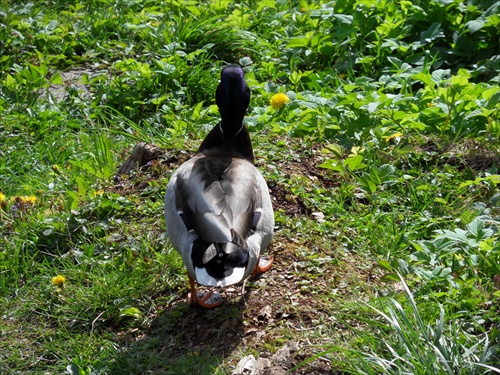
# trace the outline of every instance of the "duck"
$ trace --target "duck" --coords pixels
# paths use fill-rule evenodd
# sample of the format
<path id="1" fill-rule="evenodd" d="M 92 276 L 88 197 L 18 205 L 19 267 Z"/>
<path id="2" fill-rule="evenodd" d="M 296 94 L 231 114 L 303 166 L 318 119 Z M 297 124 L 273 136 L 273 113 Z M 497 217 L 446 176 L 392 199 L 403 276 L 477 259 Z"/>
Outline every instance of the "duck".
<path id="1" fill-rule="evenodd" d="M 223 298 L 212 289 L 239 283 L 251 277 L 255 278 L 270 269 L 274 260 L 273 256 L 261 256 L 271 243 L 274 226 L 274 214 L 268 187 L 264 178 L 254 163 L 255 158 L 249 133 L 243 121 L 250 102 L 250 90 L 245 80 L 242 68 L 238 65 L 227 65 L 222 69 L 215 96 L 221 119 L 207 135 L 192 158 L 181 164 L 171 177 L 166 187 L 164 212 L 167 234 L 171 244 L 180 255 L 187 270 L 190 290 L 187 297 L 188 305 L 214 309 L 223 303 Z M 196 290 L 196 284 L 213 288 L 205 293 Z"/>

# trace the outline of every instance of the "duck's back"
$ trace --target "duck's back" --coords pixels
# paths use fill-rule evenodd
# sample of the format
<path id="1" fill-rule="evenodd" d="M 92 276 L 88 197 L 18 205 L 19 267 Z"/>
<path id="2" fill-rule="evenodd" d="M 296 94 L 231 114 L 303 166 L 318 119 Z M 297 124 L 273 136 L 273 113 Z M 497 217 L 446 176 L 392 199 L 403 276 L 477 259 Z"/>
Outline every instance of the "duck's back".
<path id="1" fill-rule="evenodd" d="M 173 245 L 182 255 L 189 272 L 201 285 L 227 285 L 241 281 L 254 267 L 260 251 L 268 246 L 271 240 L 274 223 L 273 213 L 267 186 L 260 172 L 247 160 L 239 158 L 208 156 L 200 154 L 182 165 L 173 175 L 167 187 L 166 205 L 175 205 L 175 207 L 166 207 L 167 230 Z M 176 214 L 167 216 L 168 212 Z"/>
<path id="2" fill-rule="evenodd" d="M 244 159 L 232 158 L 206 157 L 202 155 L 198 155 L 182 166 L 176 173 L 176 181 L 177 185 L 175 201 L 176 206 L 184 215 L 183 219 L 189 230 L 193 229 L 203 240 L 211 242 L 226 242 L 231 240 L 230 228 L 234 230 L 246 239 L 251 228 L 253 212 L 258 208 L 262 208 L 262 195 L 259 183 L 259 173 L 253 165 Z"/>

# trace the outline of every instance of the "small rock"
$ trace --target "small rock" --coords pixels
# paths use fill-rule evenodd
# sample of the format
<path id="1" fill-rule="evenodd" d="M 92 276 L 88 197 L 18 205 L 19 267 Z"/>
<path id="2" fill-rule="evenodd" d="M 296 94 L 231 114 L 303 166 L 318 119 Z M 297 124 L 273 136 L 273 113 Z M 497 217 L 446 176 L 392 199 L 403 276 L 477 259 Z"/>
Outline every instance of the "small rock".
<path id="1" fill-rule="evenodd" d="M 259 311 L 258 315 L 258 319 L 266 321 L 270 319 L 272 315 L 272 309 L 270 305 L 266 305 Z"/>
<path id="2" fill-rule="evenodd" d="M 254 374 L 252 375 L 263 375 L 267 373 L 267 371 L 271 366 L 271 361 L 267 358 L 259 357 L 256 361 L 254 369 Z"/>
<path id="3" fill-rule="evenodd" d="M 277 350 L 275 354 L 271 358 L 274 364 L 282 366 L 284 368 L 289 368 L 291 362 L 290 351 L 287 345 L 285 345 L 285 346 Z"/>
<path id="4" fill-rule="evenodd" d="M 313 212 L 312 215 L 314 219 L 320 223 L 323 223 L 325 221 L 325 217 L 324 213 L 320 212 Z"/>
<path id="5" fill-rule="evenodd" d="M 263 373 L 259 374 L 254 374 L 257 375 L 286 375 L 287 373 L 284 369 L 279 366 L 275 365 L 266 368 Z"/>
<path id="6" fill-rule="evenodd" d="M 238 363 L 238 364 L 234 370 L 233 369 L 232 375 L 255 375 L 255 368 L 256 360 L 254 356 L 252 355 L 248 355 L 250 356 L 243 357 Z"/>
<path id="7" fill-rule="evenodd" d="M 298 343 L 291 341 L 276 351 L 276 353 L 269 358 L 259 357 L 256 360 L 253 354 L 242 358 L 233 372 L 232 375 L 286 375 L 286 371 L 292 367 L 292 356 L 299 348 Z"/>
<path id="8" fill-rule="evenodd" d="M 290 341 L 272 355 L 270 359 L 272 366 L 266 369 L 266 371 L 262 374 L 254 374 L 257 375 L 285 375 L 289 369 L 293 367 L 293 356 L 296 351 L 299 350 L 299 343 L 292 341 Z"/>

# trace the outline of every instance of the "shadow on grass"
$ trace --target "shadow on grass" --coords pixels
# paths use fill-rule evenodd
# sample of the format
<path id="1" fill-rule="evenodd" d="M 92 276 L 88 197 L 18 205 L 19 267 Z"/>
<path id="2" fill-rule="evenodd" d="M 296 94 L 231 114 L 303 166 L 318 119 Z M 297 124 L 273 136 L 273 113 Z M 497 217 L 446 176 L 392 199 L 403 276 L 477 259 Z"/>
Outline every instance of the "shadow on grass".
<path id="1" fill-rule="evenodd" d="M 244 335 L 243 315 L 245 310 L 244 299 L 240 297 L 227 301 L 220 307 L 210 310 L 189 307 L 185 301 L 178 302 L 156 317 L 149 328 L 134 340 L 126 340 L 130 342 L 126 349 L 118 353 L 113 362 L 107 366 L 110 374 L 204 374 L 225 373 L 218 368 L 227 356 L 238 347 Z M 249 298 L 250 290 L 245 291 L 245 299 Z"/>

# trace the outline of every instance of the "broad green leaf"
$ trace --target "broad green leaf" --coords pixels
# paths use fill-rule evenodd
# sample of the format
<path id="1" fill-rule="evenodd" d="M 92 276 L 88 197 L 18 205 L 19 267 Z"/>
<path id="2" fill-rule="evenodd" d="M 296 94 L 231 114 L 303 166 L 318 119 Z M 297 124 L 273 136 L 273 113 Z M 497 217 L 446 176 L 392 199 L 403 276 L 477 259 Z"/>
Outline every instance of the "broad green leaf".
<path id="1" fill-rule="evenodd" d="M 480 30 L 484 25 L 484 21 L 480 19 L 476 19 L 478 20 L 474 20 L 467 22 L 465 26 L 467 26 L 469 30 L 469 33 L 472 34 Z"/>
<path id="2" fill-rule="evenodd" d="M 450 77 L 450 70 L 448 69 L 439 69 L 432 72 L 431 76 L 433 81 L 439 84 L 440 83 L 444 80 Z"/>
<path id="3" fill-rule="evenodd" d="M 469 83 L 467 77 L 462 75 L 453 75 L 451 81 L 453 87 L 457 87 L 458 86 L 460 88 L 467 86 Z"/>
<path id="4" fill-rule="evenodd" d="M 331 36 L 333 38 L 336 40 L 341 40 L 345 38 L 348 40 L 348 36 L 355 33 L 357 29 L 354 25 L 350 24 L 343 23 L 339 25 L 338 24 L 338 28 L 336 28 Z"/>
<path id="5" fill-rule="evenodd" d="M 500 91 L 500 89 L 497 87 L 491 87 L 486 89 L 481 92 L 481 96 L 482 98 L 487 100 L 491 98 L 494 95 L 499 93 Z"/>
<path id="6" fill-rule="evenodd" d="M 424 130 L 429 127 L 424 123 L 419 121 L 414 121 L 404 124 L 410 128 L 415 129 L 416 129 L 420 131 L 424 131 Z"/>
<path id="7" fill-rule="evenodd" d="M 398 110 L 399 111 L 394 112 L 393 117 L 395 120 L 399 121 L 404 119 L 410 115 L 407 112 Z"/>
<path id="8" fill-rule="evenodd" d="M 377 263 L 378 266 L 387 270 L 388 271 L 392 272 L 394 269 L 390 262 L 389 262 L 385 260 L 378 260 Z"/>
<path id="9" fill-rule="evenodd" d="M 333 153 L 337 156 L 340 157 L 342 156 L 344 152 L 344 148 L 341 146 L 337 144 L 329 144 L 325 146 L 326 149 Z M 328 152 L 327 150 L 326 152 Z"/>
<path id="10" fill-rule="evenodd" d="M 138 319 L 142 317 L 143 315 L 143 314 L 138 308 L 134 307 L 125 307 L 120 310 L 120 316 L 124 316 L 137 318 Z"/>
<path id="11" fill-rule="evenodd" d="M 363 190 L 369 192 L 369 193 L 373 193 L 377 191 L 377 187 L 378 185 L 370 175 L 364 175 L 364 176 L 360 178 L 360 183 Z"/>
<path id="12" fill-rule="evenodd" d="M 465 119 L 468 119 L 481 116 L 486 117 L 492 112 L 487 110 L 486 111 L 483 107 L 482 109 L 477 109 L 468 113 L 466 117 L 465 115 Z"/>
<path id="13" fill-rule="evenodd" d="M 332 42 L 326 42 L 321 45 L 320 50 L 322 54 L 329 56 L 333 55 L 333 54 L 335 51 L 334 46 Z"/>
<path id="14" fill-rule="evenodd" d="M 459 188 L 468 187 L 466 186 L 476 185 L 480 184 L 485 181 L 489 182 L 496 186 L 500 184 L 500 175 L 490 175 L 483 178 L 478 177 L 474 180 L 469 180 L 462 182 L 459 186 Z"/>
<path id="15" fill-rule="evenodd" d="M 438 22 L 434 22 L 429 28 L 429 29 L 421 33 L 420 37 L 420 41 L 423 43 L 429 43 L 435 40 L 435 39 L 444 38 L 445 36 L 441 28 L 441 23 Z"/>
<path id="16" fill-rule="evenodd" d="M 304 37 L 294 37 L 296 38 L 291 38 L 288 42 L 286 47 L 289 48 L 300 48 L 307 47 L 309 42 L 309 39 Z"/>
<path id="17" fill-rule="evenodd" d="M 425 261 L 425 262 L 429 262 L 431 258 L 431 255 L 428 253 L 423 251 L 419 251 L 410 255 L 410 259 L 418 262 Z"/>
<path id="18" fill-rule="evenodd" d="M 159 61 L 158 60 L 157 65 L 160 69 L 159 70 L 155 70 L 155 74 L 156 73 L 164 75 L 169 75 L 176 71 L 176 67 L 174 65 L 167 63 L 163 61 Z"/>
<path id="19" fill-rule="evenodd" d="M 378 170 L 379 172 L 379 176 L 382 182 L 385 182 L 391 179 L 390 177 L 393 177 L 394 173 L 396 169 L 393 165 L 387 164 L 383 164 L 385 165 L 380 166 Z"/>
<path id="20" fill-rule="evenodd" d="M 348 167 L 350 170 L 355 171 L 367 167 L 367 164 L 362 163 L 364 156 L 359 154 L 348 158 L 344 161 L 344 165 Z"/>
<path id="21" fill-rule="evenodd" d="M 62 78 L 58 71 L 57 73 L 56 73 L 52 76 L 50 80 L 50 84 L 59 85 L 63 85 L 64 83 Z"/>
<path id="22" fill-rule="evenodd" d="M 343 24 L 348 24 L 348 25 L 352 24 L 353 20 L 353 16 L 349 15 L 339 14 L 335 14 L 332 16 Z"/>
<path id="23" fill-rule="evenodd" d="M 427 85 L 430 85 L 433 80 L 431 75 L 430 74 L 422 73 L 418 73 L 413 75 L 410 77 L 414 79 L 420 81 Z"/>
<path id="24" fill-rule="evenodd" d="M 400 281 L 399 275 L 396 273 L 390 273 L 383 276 L 382 276 L 380 280 L 383 282 L 387 282 Z"/>
<path id="25" fill-rule="evenodd" d="M 500 176 L 499 174 L 495 174 L 493 175 L 489 175 L 484 178 L 484 180 L 490 182 L 494 184 L 495 186 L 500 185 Z"/>
<path id="26" fill-rule="evenodd" d="M 14 90 L 16 87 L 16 80 L 12 75 L 8 74 L 7 74 L 4 80 L 4 85 L 10 90 Z"/>
<path id="27" fill-rule="evenodd" d="M 251 58 L 247 56 L 245 57 L 244 57 L 239 60 L 239 64 L 242 66 L 248 66 L 252 64 L 253 62 Z"/>
<path id="28" fill-rule="evenodd" d="M 493 234 L 493 230 L 488 228 L 484 228 L 484 221 L 480 218 L 475 218 L 471 223 L 467 224 L 467 228 L 470 233 L 474 236 L 476 240 L 484 240 L 492 236 Z"/>
<path id="29" fill-rule="evenodd" d="M 381 103 L 379 102 L 372 102 L 367 105 L 367 110 L 369 114 L 373 113 Z"/>
<path id="30" fill-rule="evenodd" d="M 266 8 L 276 9 L 276 1 L 274 0 L 262 0 L 258 2 L 257 7 L 257 12 L 260 12 Z"/>
<path id="31" fill-rule="evenodd" d="M 271 81 L 266 81 L 264 85 L 264 89 L 266 93 L 274 92 L 276 91 L 278 86 L 273 82 Z"/>
<path id="32" fill-rule="evenodd" d="M 321 168 L 337 171 L 341 172 L 343 169 L 343 168 L 342 164 L 339 162 L 340 161 L 328 159 L 330 160 L 327 160 L 318 166 Z"/>

